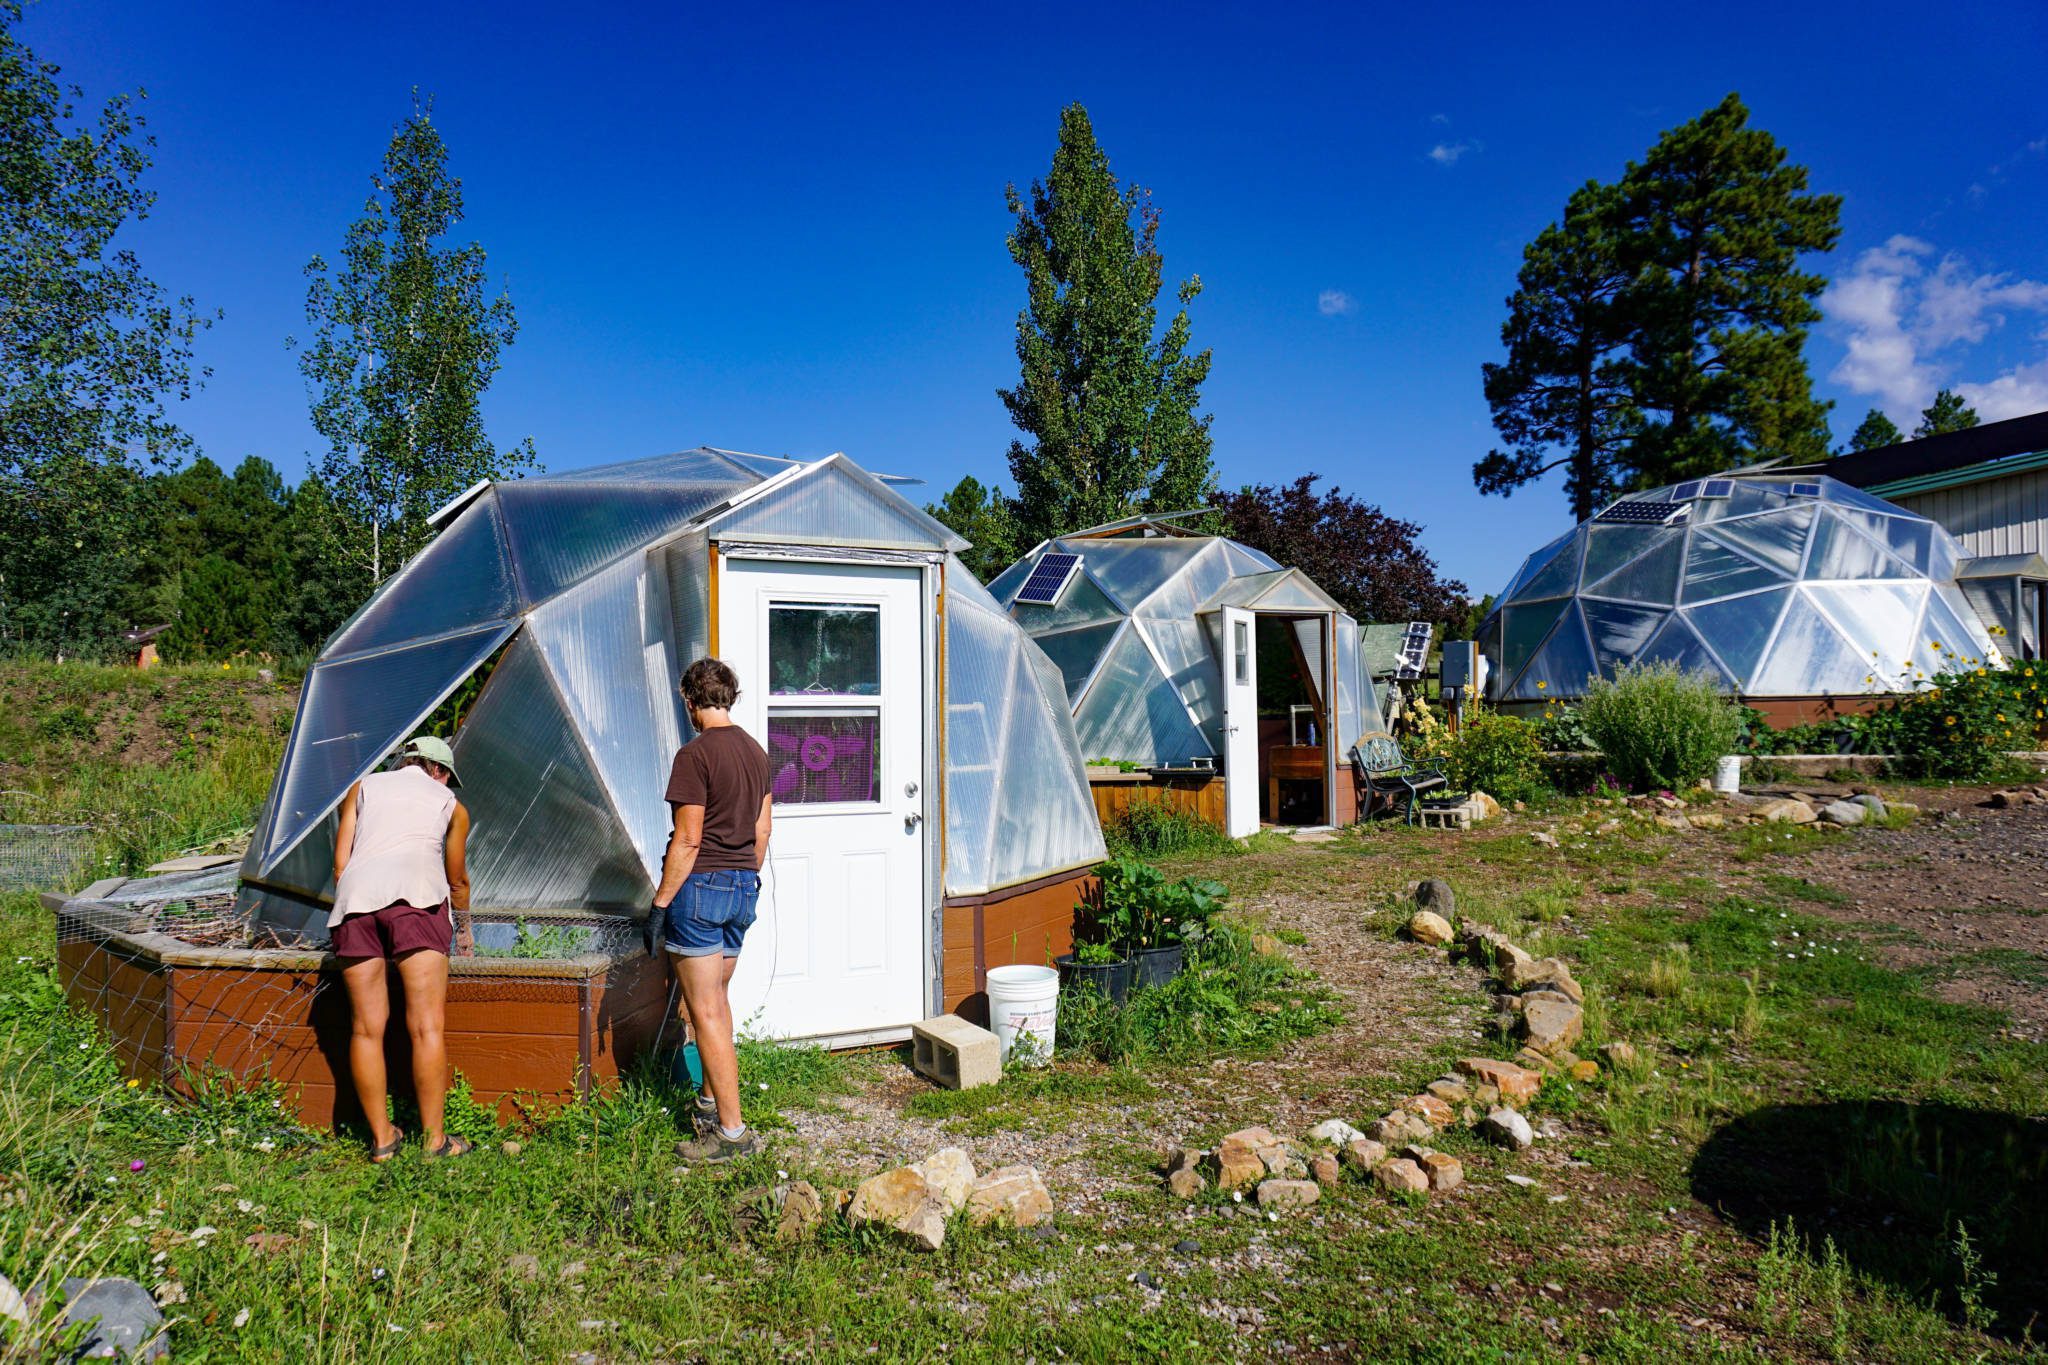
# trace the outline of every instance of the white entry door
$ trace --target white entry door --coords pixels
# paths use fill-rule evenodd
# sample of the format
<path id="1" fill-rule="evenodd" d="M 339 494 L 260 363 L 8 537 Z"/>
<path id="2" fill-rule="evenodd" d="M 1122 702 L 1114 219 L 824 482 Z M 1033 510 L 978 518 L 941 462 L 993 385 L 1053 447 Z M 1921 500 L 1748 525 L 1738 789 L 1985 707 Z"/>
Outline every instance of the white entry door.
<path id="1" fill-rule="evenodd" d="M 1245 837 L 1258 831 L 1259 821 L 1258 724 L 1255 617 L 1249 610 L 1224 606 L 1220 612 L 1222 619 L 1224 702 L 1226 832 L 1232 837 Z"/>
<path id="2" fill-rule="evenodd" d="M 925 679 L 922 572 L 913 567 L 723 559 L 719 579 L 719 652 L 739 673 L 741 693 L 733 719 L 763 744 L 772 763 L 773 827 L 757 923 L 748 935 L 730 990 L 737 1026 L 758 1037 L 845 1039 L 903 1029 L 924 1017 L 927 920 L 924 891 L 927 799 L 924 789 Z"/>

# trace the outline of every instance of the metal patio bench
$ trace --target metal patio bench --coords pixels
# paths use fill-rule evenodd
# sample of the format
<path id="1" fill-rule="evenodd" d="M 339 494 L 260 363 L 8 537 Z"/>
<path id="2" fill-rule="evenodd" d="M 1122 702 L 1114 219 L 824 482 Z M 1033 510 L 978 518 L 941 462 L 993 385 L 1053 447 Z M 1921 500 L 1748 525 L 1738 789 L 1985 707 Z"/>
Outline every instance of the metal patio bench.
<path id="1" fill-rule="evenodd" d="M 1444 788 L 1449 780 L 1439 767 L 1411 763 L 1405 756 L 1397 740 L 1383 732 L 1375 732 L 1362 737 L 1351 750 L 1351 761 L 1364 798 L 1365 816 L 1370 819 L 1380 798 L 1399 799 L 1405 823 L 1416 824 L 1417 804 L 1424 793 Z"/>

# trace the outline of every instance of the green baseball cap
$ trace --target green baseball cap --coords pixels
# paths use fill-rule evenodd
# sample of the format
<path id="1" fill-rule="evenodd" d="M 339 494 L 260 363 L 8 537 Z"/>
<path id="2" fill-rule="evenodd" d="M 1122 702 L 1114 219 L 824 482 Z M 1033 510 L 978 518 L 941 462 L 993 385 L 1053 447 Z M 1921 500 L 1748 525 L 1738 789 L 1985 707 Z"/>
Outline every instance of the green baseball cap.
<path id="1" fill-rule="evenodd" d="M 452 747 L 442 738 L 429 734 L 422 734 L 412 738 L 400 751 L 400 758 L 416 757 L 435 763 L 449 772 L 449 786 L 454 787 L 461 785 L 456 772 Z"/>

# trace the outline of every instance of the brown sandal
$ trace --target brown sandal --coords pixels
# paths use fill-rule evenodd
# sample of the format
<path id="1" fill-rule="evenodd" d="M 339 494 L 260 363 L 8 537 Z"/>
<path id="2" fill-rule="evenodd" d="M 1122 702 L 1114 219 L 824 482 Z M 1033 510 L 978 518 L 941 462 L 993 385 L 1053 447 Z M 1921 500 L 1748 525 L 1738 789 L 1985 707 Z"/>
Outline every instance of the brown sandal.
<path id="1" fill-rule="evenodd" d="M 375 1146 L 370 1150 L 369 1159 L 374 1164 L 385 1164 L 398 1153 L 406 1139 L 407 1135 L 404 1131 L 395 1129 L 393 1138 L 383 1145 Z"/>
<path id="2" fill-rule="evenodd" d="M 429 1160 L 452 1159 L 467 1155 L 475 1148 L 469 1140 L 458 1135 L 447 1134 L 440 1145 L 425 1152 L 425 1158 Z"/>

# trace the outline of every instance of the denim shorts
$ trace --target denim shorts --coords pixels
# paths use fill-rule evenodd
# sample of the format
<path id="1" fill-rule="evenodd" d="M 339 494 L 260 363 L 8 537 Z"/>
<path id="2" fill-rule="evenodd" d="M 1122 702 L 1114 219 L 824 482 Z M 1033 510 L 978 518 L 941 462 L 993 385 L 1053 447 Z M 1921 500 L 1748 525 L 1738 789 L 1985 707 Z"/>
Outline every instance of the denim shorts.
<path id="1" fill-rule="evenodd" d="M 719 870 L 690 874 L 668 908 L 665 946 L 669 952 L 683 956 L 739 955 L 746 931 L 755 922 L 761 881 L 758 872 L 747 870 Z"/>

